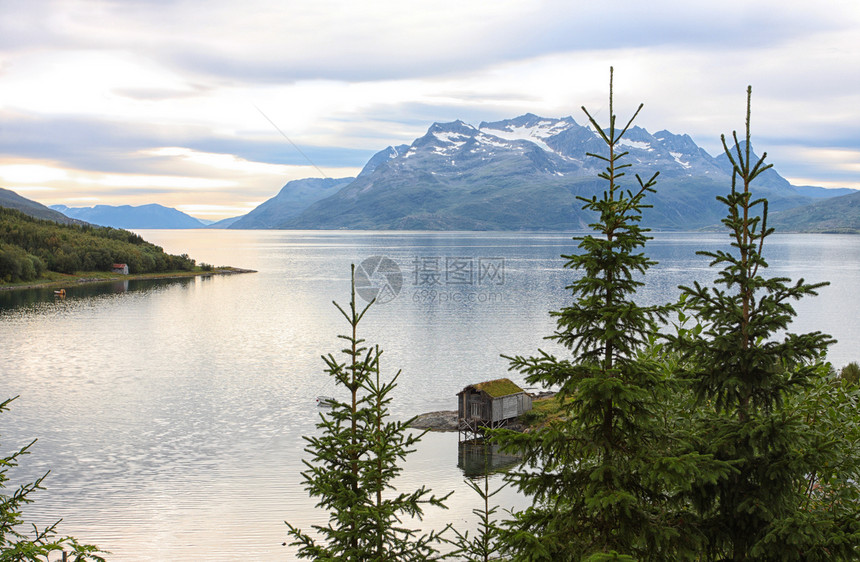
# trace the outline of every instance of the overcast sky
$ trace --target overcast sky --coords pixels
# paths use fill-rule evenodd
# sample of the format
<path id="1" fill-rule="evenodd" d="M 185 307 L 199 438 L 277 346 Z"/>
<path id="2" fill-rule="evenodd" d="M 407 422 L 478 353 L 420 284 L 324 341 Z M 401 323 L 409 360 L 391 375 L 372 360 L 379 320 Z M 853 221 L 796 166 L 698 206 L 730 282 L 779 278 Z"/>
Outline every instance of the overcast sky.
<path id="1" fill-rule="evenodd" d="M 860 188 L 860 0 L 585 1 L 527 0 L 206 0 L 0 0 L 0 185 L 41 203 L 77 206 L 160 203 L 206 219 L 241 215 L 275 194 L 289 179 L 354 176 L 372 154 L 390 145 L 410 143 L 433 123 L 460 119 L 474 125 L 530 112 L 546 117 L 568 116 L 585 123 L 580 105 L 605 117 L 610 64 L 615 68 L 616 113 L 623 119 L 644 102 L 637 124 L 649 130 L 688 134 L 712 155 L 718 154 L 720 135 L 743 129 L 746 85 L 753 85 L 753 146 L 767 154 L 778 172 L 794 184 Z"/>

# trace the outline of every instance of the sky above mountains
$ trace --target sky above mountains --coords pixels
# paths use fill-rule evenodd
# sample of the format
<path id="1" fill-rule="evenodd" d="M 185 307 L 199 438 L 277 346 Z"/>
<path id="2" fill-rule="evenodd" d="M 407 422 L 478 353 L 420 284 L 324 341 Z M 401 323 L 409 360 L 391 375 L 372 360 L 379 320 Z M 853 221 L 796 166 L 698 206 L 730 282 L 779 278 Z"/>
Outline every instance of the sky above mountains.
<path id="1" fill-rule="evenodd" d="M 381 0 L 189 1 L 177 0 L 0 0 L 0 185 L 43 203 L 79 206 L 160 203 L 202 218 L 218 219 L 246 213 L 294 178 L 354 176 L 376 151 L 421 137 L 432 123 L 459 119 L 472 124 L 509 118 L 529 112 L 548 117 L 572 116 L 580 125 L 586 122 L 581 105 L 606 122 L 609 66 L 615 66 L 615 112 L 624 120 L 644 101 L 637 124 L 653 132 L 662 129 L 688 135 L 714 156 L 720 152 L 720 135 L 744 128 L 745 86 L 753 85 L 752 142 L 792 184 L 860 188 L 860 3 L 855 0 L 678 2 L 669 0 L 597 2 L 577 0 L 437 0 L 433 2 Z"/>

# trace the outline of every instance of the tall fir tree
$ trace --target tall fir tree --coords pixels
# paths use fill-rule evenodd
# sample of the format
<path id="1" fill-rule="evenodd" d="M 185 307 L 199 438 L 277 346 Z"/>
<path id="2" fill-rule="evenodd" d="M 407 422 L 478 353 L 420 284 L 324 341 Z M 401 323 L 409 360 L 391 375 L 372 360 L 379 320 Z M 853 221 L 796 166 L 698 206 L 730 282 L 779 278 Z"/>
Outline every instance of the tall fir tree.
<path id="1" fill-rule="evenodd" d="M 682 355 L 683 377 L 690 380 L 698 402 L 692 428 L 698 450 L 732 466 L 732 471 L 712 484 L 694 485 L 688 497 L 698 516 L 690 529 L 703 539 L 702 560 L 856 560 L 858 555 L 857 461 L 857 413 L 838 420 L 835 411 L 845 414 L 850 392 L 837 392 L 823 358 L 832 338 L 819 332 L 796 334 L 787 332 L 795 313 L 791 302 L 812 295 L 826 283 L 812 284 L 764 275 L 768 265 L 763 254 L 765 240 L 774 232 L 767 225 L 768 201 L 755 197 L 750 184 L 772 165 L 765 164 L 766 153 L 754 161 L 750 138 L 750 111 L 751 87 L 747 91 L 746 135 L 742 143 L 734 132 L 732 148 L 722 136 L 723 147 L 733 167 L 732 190 L 727 196 L 717 198 L 727 206 L 728 216 L 722 221 L 729 231 L 732 249 L 698 253 L 711 259 L 711 267 L 720 267 L 713 287 L 681 286 L 684 305 L 699 320 L 701 328 L 671 338 Z M 827 464 L 839 465 L 844 472 L 837 475 Z"/>
<path id="2" fill-rule="evenodd" d="M 347 360 L 341 363 L 331 354 L 323 357 L 328 375 L 334 378 L 336 385 L 348 391 L 348 401 L 333 400 L 329 411 L 321 414 L 317 425 L 320 435 L 304 437 L 308 444 L 305 450 L 312 458 L 303 461 L 308 469 L 302 473 L 306 489 L 311 497 L 318 498 L 317 506 L 330 512 L 327 526 L 314 525 L 315 537 L 288 523 L 291 546 L 298 547 L 298 557 L 324 561 L 373 562 L 434 560 L 438 557 L 438 547 L 443 541 L 440 532 L 422 533 L 410 527 L 410 518 L 421 518 L 426 506 L 444 507 L 445 497 L 434 496 L 425 486 L 406 493 L 395 490 L 393 481 L 403 469 L 399 464 L 414 448 L 421 436 L 399 422 L 390 421 L 388 409 L 399 372 L 389 381 L 382 381 L 379 368 L 381 352 L 378 347 L 370 348 L 358 334 L 358 325 L 373 302 L 359 310 L 356 305 L 354 265 L 351 277 L 351 300 L 347 310 L 334 303 L 351 327 L 350 334 L 338 336 L 349 344 L 342 350 Z"/>
<path id="3" fill-rule="evenodd" d="M 626 167 L 621 141 L 643 105 L 622 129 L 617 126 L 613 106 L 613 83 L 610 69 L 609 126 L 604 130 L 583 106 L 583 110 L 607 147 L 606 154 L 589 154 L 607 164 L 600 176 L 608 185 L 602 196 L 583 198 L 584 208 L 595 213 L 594 234 L 575 238 L 582 253 L 564 256 L 566 267 L 581 273 L 569 287 L 575 302 L 554 313 L 558 328 L 550 338 L 572 351 L 572 359 L 560 359 L 540 350 L 538 357 L 511 357 L 511 368 L 521 371 L 530 384 L 559 390 L 555 396 L 562 413 L 560 420 L 530 433 L 499 432 L 495 437 L 506 450 L 523 455 L 524 468 L 510 477 L 519 489 L 534 498 L 534 504 L 510 520 L 502 535 L 503 549 L 514 560 L 662 560 L 687 556 L 673 491 L 699 476 L 709 460 L 692 453 L 670 453 L 671 439 L 662 423 L 670 386 L 655 354 L 647 352 L 665 312 L 664 307 L 638 305 L 633 298 L 652 262 L 642 250 L 649 237 L 639 223 L 647 194 L 655 191 L 657 174 L 646 180 L 636 175 L 637 187 L 629 190 L 621 186 Z"/>

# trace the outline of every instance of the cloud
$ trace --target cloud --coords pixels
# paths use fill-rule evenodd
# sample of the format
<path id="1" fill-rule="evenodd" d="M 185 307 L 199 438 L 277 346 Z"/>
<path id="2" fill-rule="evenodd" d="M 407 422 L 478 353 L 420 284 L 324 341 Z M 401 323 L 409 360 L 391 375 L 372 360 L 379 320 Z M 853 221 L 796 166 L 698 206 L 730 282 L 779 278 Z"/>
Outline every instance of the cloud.
<path id="1" fill-rule="evenodd" d="M 112 91 L 119 96 L 131 98 L 136 101 L 161 101 L 193 97 L 197 97 L 210 88 L 198 86 L 187 89 L 155 88 L 156 87 L 146 88 L 140 87 L 122 88 L 118 88 Z"/>
<path id="2" fill-rule="evenodd" d="M 742 49 L 781 44 L 789 37 L 818 32 L 833 32 L 846 25 L 845 12 L 852 9 L 844 3 L 824 2 L 811 9 L 801 2 L 727 0 L 719 3 L 680 3 L 670 0 L 653 0 L 647 3 L 627 0 L 605 3 L 563 0 L 497 0 L 492 3 L 439 0 L 429 3 L 376 0 L 345 2 L 341 0 L 291 1 L 247 0 L 240 5 L 224 0 L 207 1 L 205 9 L 193 1 L 150 2 L 59 0 L 53 2 L 3 3 L 8 16 L 0 24 L 0 44 L 9 49 L 34 49 L 107 50 L 133 52 L 186 73 L 248 83 L 282 83 L 317 79 L 349 81 L 404 79 L 473 71 L 503 62 L 565 52 L 674 46 L 685 49 Z"/>
<path id="3" fill-rule="evenodd" d="M 194 151 L 223 154 L 253 162 L 290 165 L 307 165 L 309 161 L 263 120 L 256 124 L 260 129 L 252 135 L 238 135 L 215 131 L 203 126 L 190 127 L 182 124 L 151 124 L 130 120 L 125 122 L 78 117 L 48 117 L 0 112 L 0 158 L 49 158 L 62 166 L 122 173 L 148 171 L 155 171 L 152 156 L 157 150 L 177 145 Z M 316 165 L 327 167 L 361 167 L 377 150 L 343 148 L 335 145 L 329 146 L 300 146 L 301 150 Z"/>
<path id="4" fill-rule="evenodd" d="M 160 149 L 144 151 L 137 156 L 148 161 L 148 172 L 122 173 L 64 167 L 55 161 L 32 159 L 0 160 L 0 185 L 47 204 L 66 204 L 77 201 L 85 201 L 89 204 L 128 204 L 157 203 L 168 206 L 184 207 L 191 204 L 189 200 L 218 206 L 220 213 L 210 218 L 225 218 L 246 213 L 275 194 L 288 181 L 319 175 L 319 169 L 306 165 L 280 165 L 249 161 L 230 155 L 198 152 L 187 148 L 166 147 Z M 343 167 L 325 167 L 321 170 L 329 177 L 354 177 L 360 169 Z"/>
<path id="5" fill-rule="evenodd" d="M 860 147 L 855 149 L 835 148 L 812 148 L 805 146 L 778 146 L 774 149 L 779 159 L 792 162 L 791 172 L 785 176 L 793 185 L 815 185 L 823 187 L 848 187 L 860 190 Z M 823 175 L 822 170 L 826 171 Z"/>
<path id="6" fill-rule="evenodd" d="M 182 124 L 173 127 L 151 125 L 140 122 L 133 123 L 104 119 L 80 117 L 51 117 L 0 111 L 0 155 L 10 158 L 47 158 L 65 167 L 89 169 L 100 169 L 107 172 L 131 172 L 146 166 L 146 162 L 134 155 L 138 150 L 158 147 L 173 143 L 178 139 L 186 139 L 193 136 L 192 130 Z M 197 133 L 203 136 L 206 131 L 198 129 Z"/>
<path id="7" fill-rule="evenodd" d="M 206 188 L 206 181 L 192 194 L 219 198 L 218 205 L 229 207 L 230 189 L 237 206 L 267 198 L 296 173 L 319 175 L 302 155 L 331 175 L 353 175 L 376 151 L 420 137 L 432 122 L 461 119 L 474 125 L 530 112 L 549 117 L 572 116 L 582 123 L 581 104 L 599 116 L 606 112 L 608 67 L 616 67 L 616 109 L 622 119 L 642 101 L 646 106 L 637 123 L 647 129 L 687 133 L 713 155 L 720 151 L 719 135 L 743 127 L 746 84 L 753 84 L 753 134 L 756 145 L 767 149 L 780 172 L 789 177 L 857 183 L 855 169 L 804 152 L 804 148 L 825 148 L 849 155 L 860 145 L 860 87 L 860 51 L 856 50 L 860 13 L 856 1 L 822 0 L 813 7 L 808 2 L 727 0 L 719 3 L 619 0 L 610 4 L 567 0 L 498 0 L 492 3 L 439 0 L 430 4 L 390 0 L 244 1 L 211 0 L 204 6 L 193 0 L 64 0 L 23 2 L 0 0 L 0 164 L 52 167 L 67 175 L 65 184 L 21 180 L 20 187 L 74 197 L 116 197 L 135 204 L 150 202 L 132 197 L 174 197 L 165 186 L 139 178 L 222 178 L 235 187 Z M 290 139 L 286 140 L 256 108 L 260 108 Z M 144 183 L 120 187 L 127 176 Z"/>

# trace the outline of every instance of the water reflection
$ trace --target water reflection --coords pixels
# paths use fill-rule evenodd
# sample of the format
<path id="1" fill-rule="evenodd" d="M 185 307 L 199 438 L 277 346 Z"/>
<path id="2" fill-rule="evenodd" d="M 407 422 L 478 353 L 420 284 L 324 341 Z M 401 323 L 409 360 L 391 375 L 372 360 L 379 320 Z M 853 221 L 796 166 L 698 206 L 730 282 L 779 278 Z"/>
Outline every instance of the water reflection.
<path id="1" fill-rule="evenodd" d="M 458 443 L 458 466 L 467 478 L 481 478 L 486 474 L 492 474 L 506 471 L 516 466 L 522 457 L 501 452 L 499 446 L 482 439 L 462 441 Z"/>
<path id="2" fill-rule="evenodd" d="M 99 282 L 77 283 L 64 287 L 65 294 L 61 296 L 56 293 L 58 289 L 52 288 L 21 289 L 0 291 L 0 311 L 32 307 L 46 303 L 58 302 L 62 299 L 68 300 L 94 298 L 130 292 L 147 292 L 170 286 L 182 286 L 187 287 L 194 284 L 197 278 L 191 277 L 168 279 L 153 279 L 123 280 Z"/>

